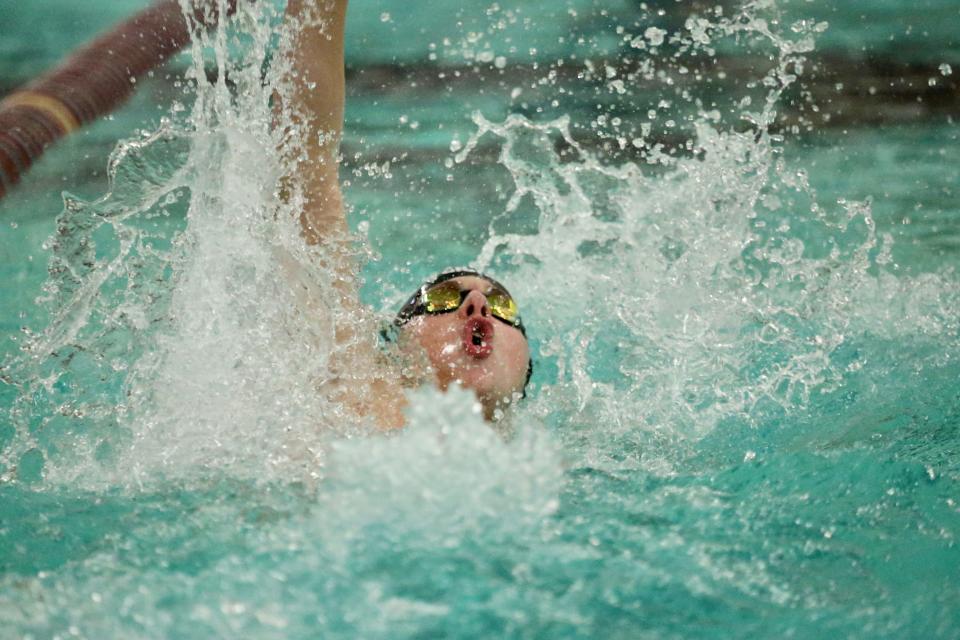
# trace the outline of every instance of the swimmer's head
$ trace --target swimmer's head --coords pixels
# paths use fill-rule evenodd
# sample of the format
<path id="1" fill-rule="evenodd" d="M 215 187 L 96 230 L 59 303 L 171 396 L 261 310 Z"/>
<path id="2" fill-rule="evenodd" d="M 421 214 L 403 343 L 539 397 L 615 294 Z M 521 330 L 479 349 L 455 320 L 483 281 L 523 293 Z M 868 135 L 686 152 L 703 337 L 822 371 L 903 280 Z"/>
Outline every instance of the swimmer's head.
<path id="1" fill-rule="evenodd" d="M 402 349 L 420 349 L 426 356 L 434 372 L 438 386 L 444 390 L 454 382 L 474 391 L 483 406 L 486 417 L 491 420 L 500 408 L 522 397 L 532 372 L 532 363 L 525 329 L 515 302 L 505 287 L 494 279 L 472 270 L 444 271 L 419 287 L 398 313 L 393 323 Z"/>

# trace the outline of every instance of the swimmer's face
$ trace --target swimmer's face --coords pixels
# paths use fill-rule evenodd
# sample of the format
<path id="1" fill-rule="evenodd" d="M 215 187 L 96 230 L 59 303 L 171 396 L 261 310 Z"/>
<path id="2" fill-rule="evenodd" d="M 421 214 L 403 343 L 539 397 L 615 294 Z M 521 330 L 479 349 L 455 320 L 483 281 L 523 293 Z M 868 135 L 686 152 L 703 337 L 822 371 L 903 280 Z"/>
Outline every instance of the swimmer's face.
<path id="1" fill-rule="evenodd" d="M 491 315 L 487 296 L 495 286 L 481 277 L 465 276 L 452 279 L 466 295 L 459 308 L 453 312 L 431 315 L 419 315 L 410 319 L 403 327 L 400 341 L 403 349 L 421 349 L 429 360 L 440 389 L 445 390 L 454 382 L 474 391 L 482 404 L 487 419 L 492 419 L 497 409 L 520 397 L 526 380 L 530 357 L 528 342 L 519 329 Z"/>

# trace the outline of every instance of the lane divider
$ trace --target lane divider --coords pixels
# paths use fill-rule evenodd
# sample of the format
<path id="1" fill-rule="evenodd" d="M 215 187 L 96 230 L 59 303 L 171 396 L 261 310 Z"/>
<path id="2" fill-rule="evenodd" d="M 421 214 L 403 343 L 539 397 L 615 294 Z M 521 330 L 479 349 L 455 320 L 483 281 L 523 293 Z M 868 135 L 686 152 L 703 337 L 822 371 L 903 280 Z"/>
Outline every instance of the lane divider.
<path id="1" fill-rule="evenodd" d="M 61 65 L 0 100 L 0 198 L 4 197 L 51 144 L 81 127 L 109 113 L 125 102 L 133 92 L 138 78 L 160 66 L 191 41 L 191 26 L 183 15 L 179 0 L 161 0 L 117 25 L 76 51 Z M 195 0 L 193 18 L 194 25 L 211 28 L 219 21 L 218 0 Z M 226 0 L 227 14 L 235 13 L 237 0 Z"/>

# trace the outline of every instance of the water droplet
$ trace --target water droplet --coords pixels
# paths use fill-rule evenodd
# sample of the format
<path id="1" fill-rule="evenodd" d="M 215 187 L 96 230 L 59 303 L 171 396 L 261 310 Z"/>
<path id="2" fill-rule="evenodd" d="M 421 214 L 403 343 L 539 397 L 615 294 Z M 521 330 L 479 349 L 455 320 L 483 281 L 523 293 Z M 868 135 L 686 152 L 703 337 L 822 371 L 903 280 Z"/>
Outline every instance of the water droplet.
<path id="1" fill-rule="evenodd" d="M 651 46 L 660 46 L 664 41 L 667 31 L 656 27 L 649 27 L 644 33 L 644 37 L 648 40 Z"/>

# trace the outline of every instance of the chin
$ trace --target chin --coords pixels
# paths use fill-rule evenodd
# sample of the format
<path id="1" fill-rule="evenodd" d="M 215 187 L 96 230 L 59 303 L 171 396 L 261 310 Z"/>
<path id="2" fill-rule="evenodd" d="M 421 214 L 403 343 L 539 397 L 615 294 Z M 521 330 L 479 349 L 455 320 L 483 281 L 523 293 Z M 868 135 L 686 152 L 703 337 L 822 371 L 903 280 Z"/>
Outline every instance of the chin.
<path id="1" fill-rule="evenodd" d="M 481 396 L 489 395 L 496 388 L 496 374 L 487 367 L 471 362 L 464 363 L 458 362 L 448 364 L 444 367 L 449 373 L 443 386 L 455 383 L 474 391 Z"/>
<path id="2" fill-rule="evenodd" d="M 520 393 L 516 385 L 504 385 L 502 379 L 492 374 L 486 374 L 477 377 L 475 380 L 464 380 L 460 383 L 466 388 L 473 390 L 476 394 L 478 398 L 484 405 L 491 404 L 500 404 L 510 400 L 515 393 Z"/>
<path id="3" fill-rule="evenodd" d="M 514 388 L 503 385 L 502 376 L 486 367 L 473 365 L 455 368 L 446 383 L 441 385 L 444 389 L 450 384 L 457 384 L 474 392 L 485 409 L 485 413 L 491 414 L 495 407 L 511 397 L 514 392 Z"/>

